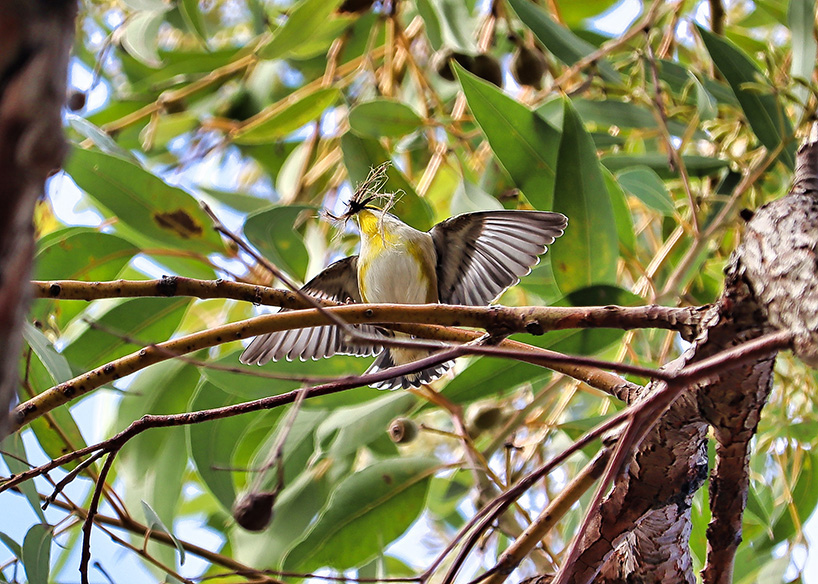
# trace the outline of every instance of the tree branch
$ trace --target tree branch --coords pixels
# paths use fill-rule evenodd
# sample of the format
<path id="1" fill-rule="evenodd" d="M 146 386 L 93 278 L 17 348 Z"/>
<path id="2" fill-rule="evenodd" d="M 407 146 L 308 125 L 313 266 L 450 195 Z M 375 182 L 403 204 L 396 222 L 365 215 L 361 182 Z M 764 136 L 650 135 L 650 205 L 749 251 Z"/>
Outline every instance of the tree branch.
<path id="1" fill-rule="evenodd" d="M 384 305 L 367 305 L 368 309 L 375 311 L 399 306 L 402 313 L 417 315 L 410 321 L 447 326 L 465 326 L 482 328 L 489 331 L 524 332 L 537 333 L 538 329 L 545 331 L 573 328 L 615 328 L 628 330 L 638 328 L 660 328 L 679 331 L 687 338 L 695 337 L 701 316 L 707 307 L 666 307 L 655 305 L 636 307 L 607 306 L 601 307 L 510 307 L 500 306 L 472 307 L 435 304 L 429 305 Z M 155 280 L 119 280 L 106 282 L 54 281 L 33 281 L 34 297 L 67 300 L 94 300 L 106 298 L 188 296 L 202 299 L 225 298 L 290 309 L 306 309 L 312 307 L 294 292 L 261 286 L 221 280 L 202 280 L 173 276 Z M 328 307 L 341 305 L 321 299 L 320 304 Z"/>

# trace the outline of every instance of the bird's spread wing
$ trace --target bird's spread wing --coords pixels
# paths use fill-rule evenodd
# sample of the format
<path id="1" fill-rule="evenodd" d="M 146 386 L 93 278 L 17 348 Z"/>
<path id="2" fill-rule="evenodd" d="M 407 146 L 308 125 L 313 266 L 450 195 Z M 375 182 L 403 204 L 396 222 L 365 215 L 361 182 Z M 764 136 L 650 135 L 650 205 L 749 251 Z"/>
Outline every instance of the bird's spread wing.
<path id="1" fill-rule="evenodd" d="M 271 333 L 256 337 L 246 348 L 239 358 L 242 363 L 263 365 L 271 360 L 276 361 L 282 359 L 292 360 L 298 358 L 305 360 L 331 356 L 338 353 L 362 356 L 375 355 L 383 349 L 379 346 L 347 343 L 343 332 L 336 326 L 323 326 L 289 330 Z M 340 302 L 361 302 L 357 278 L 357 256 L 350 256 L 332 264 L 302 287 L 302 291 L 314 297 Z M 375 334 L 375 328 L 364 324 L 359 330 L 364 333 Z"/>
<path id="2" fill-rule="evenodd" d="M 442 303 L 478 306 L 488 304 L 509 287 L 515 284 L 538 263 L 539 257 L 556 238 L 562 235 L 567 224 L 567 217 L 557 212 L 501 210 L 463 214 L 449 219 L 435 226 L 430 230 L 437 253 L 437 270 L 439 297 Z"/>

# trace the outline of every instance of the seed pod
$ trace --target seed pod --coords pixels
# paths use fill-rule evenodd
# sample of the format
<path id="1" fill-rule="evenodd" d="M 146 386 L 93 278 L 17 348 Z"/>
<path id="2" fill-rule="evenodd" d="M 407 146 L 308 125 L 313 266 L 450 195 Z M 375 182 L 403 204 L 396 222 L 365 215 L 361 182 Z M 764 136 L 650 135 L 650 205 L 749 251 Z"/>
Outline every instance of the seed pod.
<path id="1" fill-rule="evenodd" d="M 473 57 L 466 54 L 446 49 L 442 50 L 435 54 L 432 60 L 433 67 L 442 78 L 451 81 L 455 81 L 455 76 L 454 71 L 451 65 L 452 59 L 469 71 L 473 71 Z"/>
<path id="2" fill-rule="evenodd" d="M 70 92 L 67 102 L 67 106 L 69 110 L 75 112 L 80 110 L 85 107 L 87 95 L 83 92 L 74 90 Z"/>
<path id="3" fill-rule="evenodd" d="M 337 9 L 337 13 L 355 13 L 364 12 L 370 9 L 374 3 L 374 0 L 344 0 Z"/>
<path id="4" fill-rule="evenodd" d="M 511 66 L 511 72 L 515 80 L 521 85 L 533 87 L 537 89 L 542 89 L 542 78 L 546 70 L 545 60 L 542 54 L 536 49 L 520 44 L 517 48 L 513 56 Z"/>
<path id="5" fill-rule="evenodd" d="M 258 113 L 260 110 L 255 100 L 250 92 L 243 88 L 234 93 L 224 102 L 217 107 L 217 115 L 239 121 L 243 121 Z"/>
<path id="6" fill-rule="evenodd" d="M 392 441 L 397 444 L 404 444 L 412 442 L 417 437 L 419 430 L 417 425 L 413 420 L 406 418 L 397 418 L 390 423 L 388 430 L 389 436 Z"/>
<path id="7" fill-rule="evenodd" d="M 276 497 L 275 493 L 262 493 L 248 493 L 235 503 L 233 510 L 233 517 L 241 527 L 247 530 L 256 532 L 264 530 L 270 523 L 273 517 L 273 507 Z"/>
<path id="8" fill-rule="evenodd" d="M 177 99 L 179 100 L 166 101 L 162 103 L 162 107 L 165 112 L 169 114 L 173 114 L 180 113 L 186 110 L 187 106 L 186 102 L 182 99 Z"/>
<path id="9" fill-rule="evenodd" d="M 503 84 L 503 72 L 499 61 L 494 57 L 487 53 L 483 53 L 474 57 L 472 72 L 479 77 L 497 86 L 502 88 Z"/>
<path id="10" fill-rule="evenodd" d="M 501 424 L 506 418 L 506 413 L 503 408 L 493 404 L 483 404 L 470 411 L 466 423 L 467 431 L 471 437 L 477 437 L 485 431 L 490 430 Z"/>

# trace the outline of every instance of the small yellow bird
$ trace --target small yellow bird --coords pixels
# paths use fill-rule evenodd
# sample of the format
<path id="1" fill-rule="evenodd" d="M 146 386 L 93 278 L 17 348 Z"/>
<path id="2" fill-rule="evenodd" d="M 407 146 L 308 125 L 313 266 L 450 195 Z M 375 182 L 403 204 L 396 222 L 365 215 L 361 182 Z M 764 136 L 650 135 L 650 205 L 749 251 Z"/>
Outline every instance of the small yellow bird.
<path id="1" fill-rule="evenodd" d="M 347 257 L 332 264 L 305 285 L 301 290 L 314 297 L 341 302 L 393 303 L 404 304 L 444 303 L 475 306 L 488 305 L 530 271 L 550 244 L 563 233 L 567 225 L 567 217 L 554 212 L 506 210 L 466 213 L 441 222 L 427 232 L 416 230 L 386 211 L 370 205 L 380 195 L 371 195 L 372 190 L 358 190 L 342 219 L 356 218 L 360 230 L 361 242 L 359 255 Z M 354 344 L 335 326 L 327 326 L 281 331 L 258 336 L 249 344 L 240 357 L 241 363 L 262 365 L 271 360 L 314 359 L 339 354 L 362 356 L 379 355 L 366 372 L 371 373 L 424 358 L 434 352 L 429 350 Z M 380 389 L 417 387 L 440 377 L 453 365 L 452 361 L 371 385 Z M 369 334 L 392 335 L 399 334 L 363 324 L 359 330 Z"/>

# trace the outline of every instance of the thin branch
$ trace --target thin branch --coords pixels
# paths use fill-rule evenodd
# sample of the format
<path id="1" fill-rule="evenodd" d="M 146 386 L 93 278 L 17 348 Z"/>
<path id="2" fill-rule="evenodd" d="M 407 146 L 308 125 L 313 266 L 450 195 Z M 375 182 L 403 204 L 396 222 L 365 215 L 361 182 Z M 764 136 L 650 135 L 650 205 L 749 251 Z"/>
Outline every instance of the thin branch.
<path id="1" fill-rule="evenodd" d="M 622 470 L 625 460 L 639 445 L 644 437 L 681 392 L 693 384 L 700 381 L 789 347 L 792 341 L 792 335 L 787 331 L 779 331 L 762 336 L 689 365 L 677 373 L 674 379 L 665 382 L 665 386 L 652 393 L 643 401 L 621 412 L 627 414 L 628 425 L 618 440 L 603 477 L 588 508 L 582 523 L 575 535 L 553 584 L 566 584 L 574 575 L 575 565 L 581 551 L 581 543 L 592 522 L 599 512 L 604 495 L 616 477 Z"/>
<path id="2" fill-rule="evenodd" d="M 475 584 L 488 578 L 485 584 L 501 584 L 519 564 L 536 546 L 544 537 L 603 473 L 610 454 L 609 450 L 604 450 L 582 469 L 561 491 L 542 512 L 526 529 L 503 553 L 493 568 L 477 579 L 473 580 L 468 584 Z"/>
<path id="3" fill-rule="evenodd" d="M 664 105 L 656 60 L 649 38 L 646 38 L 646 49 L 654 92 L 653 102 L 655 106 L 654 111 L 654 116 L 659 126 L 664 141 L 667 147 L 672 165 L 679 174 L 691 211 L 691 223 L 695 237 L 700 237 L 700 231 L 697 206 L 690 182 L 689 174 L 684 160 L 681 153 L 681 144 L 678 150 L 674 147 L 668 124 Z"/>
<path id="4" fill-rule="evenodd" d="M 586 433 L 565 450 L 523 478 L 506 492 L 500 495 L 482 509 L 462 528 L 458 534 L 424 573 L 423 578 L 425 582 L 454 548 L 469 534 L 442 580 L 441 584 L 452 584 L 471 550 L 487 528 L 520 496 L 572 455 L 605 433 L 627 422 L 628 426 L 619 438 L 596 496 L 585 517 L 582 527 L 578 530 L 558 577 L 572 572 L 579 545 L 591 519 L 599 511 L 599 504 L 611 480 L 619 470 L 623 461 L 658 417 L 676 398 L 683 389 L 716 374 L 789 347 L 792 337 L 788 331 L 778 331 L 747 342 L 688 366 L 675 374 L 668 375 L 669 382 L 660 390 L 652 393 L 644 400 L 619 412 Z"/>
<path id="5" fill-rule="evenodd" d="M 146 526 L 130 518 L 118 518 L 96 513 L 93 521 L 98 525 L 105 525 L 125 530 L 175 549 L 177 544 L 170 535 L 162 531 L 151 530 Z M 177 538 L 178 543 L 184 548 L 186 552 L 197 556 L 214 564 L 219 565 L 243 575 L 258 575 L 262 572 L 240 563 L 231 558 L 196 545 L 181 539 Z M 56 500 L 52 504 L 57 507 L 73 514 L 84 520 L 88 514 L 87 510 L 75 505 Z M 41 494 L 42 499 L 47 498 Z"/>
<path id="6" fill-rule="evenodd" d="M 104 484 L 118 450 L 118 449 L 109 450 L 107 459 L 103 465 L 99 476 L 97 480 L 86 518 L 82 528 L 83 535 L 81 556 L 79 570 L 82 584 L 89 584 L 88 575 L 88 568 L 91 556 L 90 551 L 90 539 L 94 521 L 93 520 L 98 508 Z"/>
<path id="7" fill-rule="evenodd" d="M 547 90 L 549 93 L 561 88 L 572 78 L 583 69 L 587 68 L 626 44 L 639 35 L 645 30 L 651 28 L 661 17 L 658 12 L 663 5 L 662 0 L 655 0 L 643 18 L 631 26 L 629 30 L 620 36 L 605 43 L 598 49 L 575 62 L 571 67 L 566 70 L 552 83 L 551 88 Z"/>
<path id="8" fill-rule="evenodd" d="M 61 480 L 54 486 L 52 493 L 45 500 L 42 505 L 42 509 L 45 510 L 50 504 L 54 502 L 56 498 L 68 484 L 72 482 L 80 473 L 104 455 L 104 451 L 99 451 L 80 463 L 73 469 Z M 97 482 L 99 479 L 97 476 Z"/>
<path id="9" fill-rule="evenodd" d="M 0 493 L 53 469 L 98 451 L 113 451 L 120 448 L 133 437 L 151 428 L 185 426 L 279 407 L 293 402 L 300 391 L 305 392 L 304 399 L 315 398 L 332 394 L 406 374 L 450 360 L 464 354 L 467 347 L 457 348 L 440 352 L 415 362 L 370 374 L 342 378 L 333 382 L 304 389 L 294 390 L 286 393 L 223 407 L 171 415 L 145 415 L 111 438 L 64 455 L 35 468 L 19 473 L 0 484 Z"/>
<path id="10" fill-rule="evenodd" d="M 427 337 L 456 342 L 470 342 L 480 337 L 480 333 L 422 325 L 394 326 L 390 323 L 415 322 L 421 319 L 420 315 L 407 318 L 420 310 L 446 313 L 473 310 L 441 305 L 346 305 L 316 310 L 292 311 L 265 315 L 192 334 L 144 348 L 53 387 L 17 406 L 12 413 L 13 431 L 59 406 L 88 393 L 110 382 L 167 359 L 173 354 L 184 354 L 236 340 L 271 332 L 296 328 L 325 325 L 327 312 L 350 323 L 385 324 L 396 330 L 420 337 Z M 593 369 L 604 363 L 604 368 L 655 377 L 653 371 L 620 364 L 609 364 L 577 357 L 569 357 L 511 341 L 505 341 L 498 347 L 470 346 L 466 352 L 473 354 L 493 354 L 497 356 L 508 356 L 548 367 L 586 382 L 590 385 L 616 395 L 626 382 L 620 378 Z M 452 318 L 451 313 L 445 322 L 469 326 L 484 326 L 493 334 L 507 334 L 514 331 L 496 322 L 490 325 L 465 318 Z M 523 319 L 525 331 L 538 333 L 543 330 L 538 319 Z M 379 344 L 420 346 L 417 340 L 404 341 L 378 337 Z M 502 313 L 500 307 L 482 307 L 485 318 L 489 322 Z M 621 312 L 619 308 L 605 307 L 591 311 L 598 315 Z M 647 307 L 644 311 L 636 310 L 641 316 L 650 319 L 655 308 Z M 572 317 L 561 321 L 577 323 L 576 314 L 562 315 Z M 536 314 L 538 308 L 530 308 L 528 314 Z M 588 309 L 579 309 L 580 315 Z M 425 323 L 435 319 L 424 318 Z"/>

